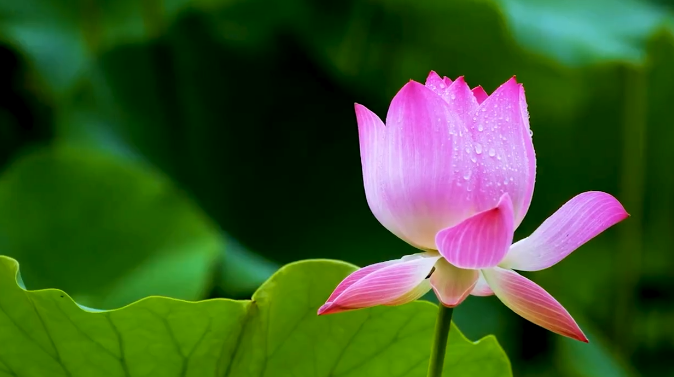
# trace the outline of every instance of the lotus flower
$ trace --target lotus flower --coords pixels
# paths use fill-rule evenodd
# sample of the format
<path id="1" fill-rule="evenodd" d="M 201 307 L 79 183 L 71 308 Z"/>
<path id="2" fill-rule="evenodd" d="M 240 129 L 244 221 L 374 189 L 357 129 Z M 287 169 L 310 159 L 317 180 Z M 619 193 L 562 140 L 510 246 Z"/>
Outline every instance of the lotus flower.
<path id="1" fill-rule="evenodd" d="M 589 240 L 628 216 L 622 205 L 609 194 L 595 191 L 579 194 L 565 204 L 528 237 L 512 244 L 514 231 L 525 217 L 533 196 L 536 168 L 536 162 L 523 86 L 513 77 L 489 95 L 479 86 L 471 90 L 460 76 L 455 82 L 431 72 L 424 85 L 411 80 L 392 98 L 385 125 L 377 115 L 361 105 L 355 104 L 359 133 L 361 158 L 366 198 L 371 211 L 383 226 L 421 252 L 361 268 L 344 279 L 317 312 L 322 315 L 380 305 L 398 305 L 417 299 L 432 288 L 442 305 L 456 307 L 470 294 L 478 296 L 496 295 L 505 305 L 524 318 L 553 332 L 587 342 L 586 337 L 564 307 L 542 288 L 514 270 L 537 271 L 554 265 Z"/>

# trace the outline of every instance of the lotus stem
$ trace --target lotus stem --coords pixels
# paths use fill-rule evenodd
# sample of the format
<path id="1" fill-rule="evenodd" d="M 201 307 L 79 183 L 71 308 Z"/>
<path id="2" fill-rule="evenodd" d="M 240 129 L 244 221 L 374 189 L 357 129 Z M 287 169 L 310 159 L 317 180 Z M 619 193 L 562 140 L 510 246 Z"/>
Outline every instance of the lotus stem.
<path id="1" fill-rule="evenodd" d="M 439 309 L 435 329 L 435 333 L 431 351 L 431 355 L 427 377 L 442 377 L 443 368 L 451 322 L 453 312 L 453 308 L 449 308 L 439 303 Z"/>

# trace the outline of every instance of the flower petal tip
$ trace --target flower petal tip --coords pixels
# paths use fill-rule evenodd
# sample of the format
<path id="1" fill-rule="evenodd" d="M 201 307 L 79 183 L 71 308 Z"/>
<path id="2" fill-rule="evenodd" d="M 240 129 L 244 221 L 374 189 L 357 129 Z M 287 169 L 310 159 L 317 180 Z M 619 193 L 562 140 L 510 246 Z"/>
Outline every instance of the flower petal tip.
<path id="1" fill-rule="evenodd" d="M 336 304 L 335 306 L 333 302 L 327 302 L 318 309 L 317 314 L 318 316 L 332 314 L 340 312 L 345 310 L 337 305 Z"/>
<path id="2" fill-rule="evenodd" d="M 433 70 L 431 70 L 427 76 L 427 80 L 432 79 L 442 80 L 442 78 Z M 411 79 L 410 81 L 412 81 Z"/>

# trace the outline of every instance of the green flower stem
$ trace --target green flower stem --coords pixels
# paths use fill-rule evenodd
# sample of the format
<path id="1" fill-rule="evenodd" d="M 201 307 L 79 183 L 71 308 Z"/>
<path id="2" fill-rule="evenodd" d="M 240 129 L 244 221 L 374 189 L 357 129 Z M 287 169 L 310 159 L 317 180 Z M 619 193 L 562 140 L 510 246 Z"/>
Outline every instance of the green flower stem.
<path id="1" fill-rule="evenodd" d="M 453 308 L 449 308 L 439 303 L 439 309 L 436 323 L 434 340 L 431 351 L 431 355 L 427 377 L 441 377 L 443 369 L 444 361 L 447 345 L 453 311 Z"/>

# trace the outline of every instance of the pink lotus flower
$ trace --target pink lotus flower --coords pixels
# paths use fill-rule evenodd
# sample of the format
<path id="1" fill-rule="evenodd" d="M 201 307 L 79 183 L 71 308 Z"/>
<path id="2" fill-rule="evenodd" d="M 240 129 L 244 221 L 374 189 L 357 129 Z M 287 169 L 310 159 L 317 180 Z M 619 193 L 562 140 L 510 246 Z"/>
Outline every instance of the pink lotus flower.
<path id="1" fill-rule="evenodd" d="M 344 279 L 318 311 L 320 315 L 380 305 L 398 305 L 412 301 L 433 289 L 441 303 L 449 307 L 458 306 L 468 295 L 485 296 L 494 294 L 508 307 L 526 319 L 556 333 L 586 342 L 587 339 L 568 312 L 546 291 L 514 270 L 537 271 L 554 265 L 590 239 L 628 216 L 621 204 L 611 195 L 601 192 L 584 192 L 567 202 L 528 237 L 512 244 L 514 231 L 527 213 L 534 190 L 536 163 L 523 87 L 513 77 L 489 95 L 479 86 L 471 90 L 461 76 L 455 82 L 431 72 L 424 85 L 412 80 L 402 88 L 391 102 L 385 125 L 380 118 L 362 105 L 355 105 L 358 124 L 365 191 L 369 207 L 380 223 L 400 238 L 423 252 L 361 268 Z"/>

